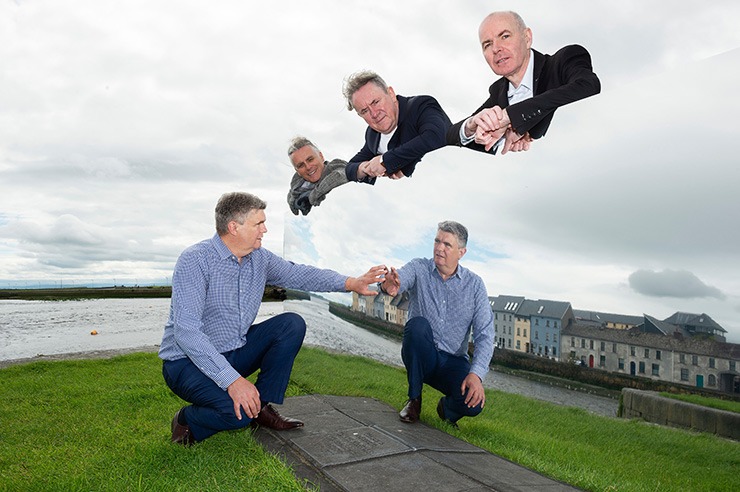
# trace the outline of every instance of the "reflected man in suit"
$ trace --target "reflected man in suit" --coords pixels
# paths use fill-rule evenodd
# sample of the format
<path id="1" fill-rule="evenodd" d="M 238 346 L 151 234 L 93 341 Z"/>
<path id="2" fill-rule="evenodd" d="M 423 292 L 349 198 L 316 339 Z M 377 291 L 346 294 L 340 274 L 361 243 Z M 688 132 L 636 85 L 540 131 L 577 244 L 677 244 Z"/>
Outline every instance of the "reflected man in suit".
<path id="1" fill-rule="evenodd" d="M 447 143 L 487 152 L 493 149 L 493 153 L 503 144 L 503 154 L 510 150 L 527 150 L 531 141 L 545 136 L 556 108 L 599 93 L 600 81 L 592 69 L 591 59 L 587 50 L 580 45 L 569 45 L 559 50 L 553 55 L 547 55 L 531 49 L 532 32 L 517 13 L 509 12 L 493 12 L 485 18 L 479 27 L 479 40 L 484 57 L 495 74 L 502 77 L 489 87 L 489 97 L 470 117 L 451 126 L 447 134 Z"/>
<path id="2" fill-rule="evenodd" d="M 377 177 L 386 176 L 395 179 L 411 176 L 417 164 L 426 153 L 446 145 L 446 134 L 451 121 L 434 97 L 423 95 L 407 97 L 396 94 L 376 72 L 362 71 L 351 75 L 344 84 L 343 91 L 349 111 L 355 110 L 368 124 L 365 136 L 365 143 L 361 150 L 351 159 L 346 168 L 346 175 L 349 181 L 358 181 L 374 184 Z"/>

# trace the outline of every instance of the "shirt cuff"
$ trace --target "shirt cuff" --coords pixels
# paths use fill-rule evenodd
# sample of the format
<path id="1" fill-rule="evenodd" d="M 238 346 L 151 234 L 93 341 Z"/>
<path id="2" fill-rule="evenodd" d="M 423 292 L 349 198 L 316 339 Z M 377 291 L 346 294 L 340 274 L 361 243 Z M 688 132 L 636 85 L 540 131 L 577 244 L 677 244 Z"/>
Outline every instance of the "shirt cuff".
<path id="1" fill-rule="evenodd" d="M 474 141 L 475 137 L 475 133 L 473 136 L 468 137 L 465 132 L 465 129 L 467 122 L 473 117 L 471 116 L 464 121 L 460 128 L 459 134 L 461 143 L 464 146 Z"/>

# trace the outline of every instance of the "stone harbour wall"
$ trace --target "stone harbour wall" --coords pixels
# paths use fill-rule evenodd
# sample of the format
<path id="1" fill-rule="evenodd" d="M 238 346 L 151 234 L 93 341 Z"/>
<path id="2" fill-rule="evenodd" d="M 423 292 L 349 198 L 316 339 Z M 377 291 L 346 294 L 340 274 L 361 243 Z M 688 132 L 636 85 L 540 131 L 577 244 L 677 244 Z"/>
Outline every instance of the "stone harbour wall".
<path id="1" fill-rule="evenodd" d="M 657 392 L 637 390 L 625 387 L 622 391 L 622 401 L 620 405 L 619 416 L 625 418 L 640 418 L 646 421 L 663 425 L 709 433 L 740 441 L 740 413 L 714 409 L 695 404 L 661 396 Z"/>

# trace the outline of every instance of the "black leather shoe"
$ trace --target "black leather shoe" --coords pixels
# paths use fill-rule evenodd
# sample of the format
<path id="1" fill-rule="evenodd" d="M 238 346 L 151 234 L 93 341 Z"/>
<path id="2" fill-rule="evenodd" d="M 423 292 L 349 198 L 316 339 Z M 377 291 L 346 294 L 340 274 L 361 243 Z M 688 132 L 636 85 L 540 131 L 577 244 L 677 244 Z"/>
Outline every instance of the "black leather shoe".
<path id="1" fill-rule="evenodd" d="M 184 410 L 185 406 L 184 406 L 178 410 L 173 418 L 171 425 L 171 434 L 172 432 L 171 442 L 182 445 L 187 447 L 193 444 L 195 440 L 188 425 L 182 425 L 178 423 L 179 416 Z"/>
<path id="2" fill-rule="evenodd" d="M 409 399 L 399 414 L 400 420 L 404 422 L 411 423 L 416 422 L 419 418 L 421 410 L 421 397 L 417 397 L 419 398 Z"/>
<path id="3" fill-rule="evenodd" d="M 446 419 L 444 410 L 443 399 L 445 397 L 441 397 L 439 401 L 437 407 L 437 412 L 439 417 L 444 421 L 445 421 L 451 425 L 457 430 L 459 430 L 459 428 L 456 422 L 453 422 L 447 419 Z"/>
<path id="4" fill-rule="evenodd" d="M 261 410 L 256 418 L 252 422 L 253 426 L 257 425 L 270 428 L 278 431 L 295 429 L 303 427 L 304 423 L 298 420 L 281 416 L 268 402 Z"/>

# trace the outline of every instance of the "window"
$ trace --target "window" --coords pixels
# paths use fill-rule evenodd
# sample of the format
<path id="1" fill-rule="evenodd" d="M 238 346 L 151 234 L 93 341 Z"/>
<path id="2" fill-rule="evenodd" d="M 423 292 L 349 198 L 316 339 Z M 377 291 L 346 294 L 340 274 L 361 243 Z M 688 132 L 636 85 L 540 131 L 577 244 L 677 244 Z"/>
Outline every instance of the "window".
<path id="1" fill-rule="evenodd" d="M 600 367 L 604 367 L 606 364 L 606 360 L 605 355 L 601 355 L 600 357 L 599 364 Z"/>
<path id="2" fill-rule="evenodd" d="M 539 320 L 537 317 L 535 320 L 535 325 L 539 325 Z"/>
<path id="3" fill-rule="evenodd" d="M 657 377 L 658 375 L 659 377 L 659 368 L 660 368 L 659 364 L 652 364 L 652 375 Z"/>
<path id="4" fill-rule="evenodd" d="M 688 381 L 689 377 L 689 373 L 688 369 L 681 369 L 681 380 L 684 381 Z"/>
<path id="5" fill-rule="evenodd" d="M 527 337 L 527 331 L 525 328 L 523 331 L 523 337 L 527 338 L 525 337 Z"/>
<path id="6" fill-rule="evenodd" d="M 557 334 L 553 334 L 553 342 L 557 342 Z"/>
<path id="7" fill-rule="evenodd" d="M 729 367 L 730 371 L 735 371 L 736 369 L 736 365 L 735 361 L 729 361 Z"/>
<path id="8" fill-rule="evenodd" d="M 693 355 L 692 358 L 692 364 L 696 366 L 697 364 L 698 366 L 698 357 L 697 355 Z"/>
<path id="9" fill-rule="evenodd" d="M 516 348 L 517 350 L 521 350 L 520 341 L 518 338 L 516 341 Z"/>
<path id="10" fill-rule="evenodd" d="M 510 313 L 509 317 L 509 321 L 512 321 L 512 316 Z"/>
<path id="11" fill-rule="evenodd" d="M 573 360 L 577 359 L 576 358 L 576 353 L 575 351 L 571 351 L 570 354 L 570 358 Z"/>
<path id="12" fill-rule="evenodd" d="M 612 350 L 613 353 L 616 353 L 617 351 L 617 344 L 615 343 L 613 343 Z"/>
<path id="13" fill-rule="evenodd" d="M 550 320 L 546 320 L 546 327 L 549 327 L 550 325 Z"/>
<path id="14" fill-rule="evenodd" d="M 602 341 L 600 345 L 600 349 L 601 351 L 605 351 L 605 342 Z"/>
<path id="15" fill-rule="evenodd" d="M 708 385 L 711 386 L 716 386 L 716 379 L 715 375 L 711 374 L 708 377 Z"/>
<path id="16" fill-rule="evenodd" d="M 575 347 L 575 337 L 571 337 L 571 347 Z"/>
<path id="17" fill-rule="evenodd" d="M 557 348 L 555 347 L 552 348 L 552 353 L 553 357 L 556 357 L 557 355 Z"/>
<path id="18" fill-rule="evenodd" d="M 508 339 L 508 347 L 511 348 L 511 339 Z"/>
<path id="19" fill-rule="evenodd" d="M 681 353 L 680 355 L 679 353 L 679 362 L 683 364 L 685 363 L 685 354 Z"/>
<path id="20" fill-rule="evenodd" d="M 546 333 L 545 341 L 549 341 L 549 333 Z"/>
<path id="21" fill-rule="evenodd" d="M 535 334 L 535 339 L 539 339 L 538 335 L 538 331 L 536 331 Z"/>
<path id="22" fill-rule="evenodd" d="M 636 348 L 633 346 L 630 347 L 630 352 L 631 356 L 635 356 L 636 354 Z"/>
<path id="23" fill-rule="evenodd" d="M 586 343 L 585 345 L 586 340 L 582 338 L 581 341 L 581 347 L 584 348 L 586 347 Z"/>
<path id="24" fill-rule="evenodd" d="M 499 313 L 494 313 L 494 319 L 496 319 L 497 321 L 498 317 L 497 314 Z"/>
<path id="25" fill-rule="evenodd" d="M 590 349 L 592 349 L 593 351 L 594 347 L 594 341 L 592 340 L 589 341 Z"/>
<path id="26" fill-rule="evenodd" d="M 521 330 L 518 326 L 517 328 L 517 336 L 520 336 L 520 332 Z"/>
<path id="27" fill-rule="evenodd" d="M 715 359 L 713 358 L 709 358 L 709 367 L 711 368 L 715 368 Z"/>
<path id="28" fill-rule="evenodd" d="M 660 350 L 656 350 L 656 358 L 657 360 L 661 360 L 661 352 Z"/>
<path id="29" fill-rule="evenodd" d="M 645 372 L 645 362 L 641 361 L 640 363 L 639 361 L 639 373 L 644 374 Z"/>
<path id="30" fill-rule="evenodd" d="M 625 362 L 623 358 L 619 358 L 618 361 L 618 366 L 619 370 L 624 370 L 625 366 Z"/>
<path id="31" fill-rule="evenodd" d="M 554 327 L 557 328 L 558 328 L 558 322 L 556 319 L 554 322 Z"/>
<path id="32" fill-rule="evenodd" d="M 649 358 L 650 357 L 649 353 L 650 355 L 649 349 L 646 348 L 644 351 L 644 356 L 645 358 Z"/>
<path id="33" fill-rule="evenodd" d="M 495 332 L 498 332 L 498 326 L 499 325 L 495 324 L 494 325 Z"/>

